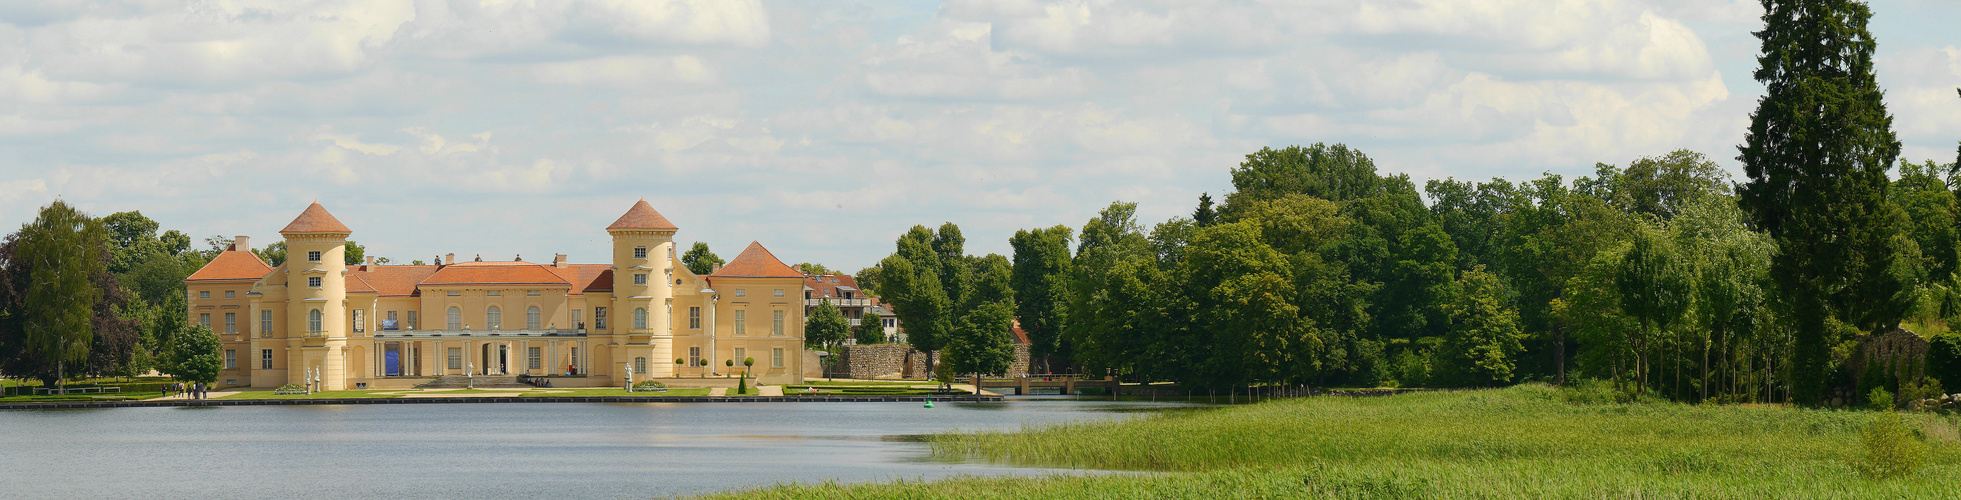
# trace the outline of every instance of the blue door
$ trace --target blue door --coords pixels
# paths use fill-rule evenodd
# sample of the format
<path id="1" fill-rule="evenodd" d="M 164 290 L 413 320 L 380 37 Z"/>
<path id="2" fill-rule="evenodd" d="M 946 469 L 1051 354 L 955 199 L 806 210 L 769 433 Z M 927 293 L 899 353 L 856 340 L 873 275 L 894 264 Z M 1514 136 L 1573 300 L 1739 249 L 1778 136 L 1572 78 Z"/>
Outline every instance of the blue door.
<path id="1" fill-rule="evenodd" d="M 385 350 L 385 375 L 390 376 L 397 376 L 401 375 L 401 369 L 399 351 L 392 349 Z"/>

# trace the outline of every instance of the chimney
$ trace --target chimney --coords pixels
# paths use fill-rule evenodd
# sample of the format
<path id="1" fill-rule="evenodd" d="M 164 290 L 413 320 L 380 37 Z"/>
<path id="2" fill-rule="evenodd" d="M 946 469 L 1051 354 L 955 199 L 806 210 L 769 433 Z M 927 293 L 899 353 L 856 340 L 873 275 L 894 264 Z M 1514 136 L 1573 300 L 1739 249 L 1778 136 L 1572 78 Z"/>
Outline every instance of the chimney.
<path id="1" fill-rule="evenodd" d="M 371 267 L 375 265 L 375 256 L 370 255 L 365 256 L 366 260 L 366 266 Z"/>
<path id="2" fill-rule="evenodd" d="M 567 263 L 567 256 L 564 254 L 555 254 L 553 262 L 553 267 L 562 268 L 566 267 Z"/>
<path id="3" fill-rule="evenodd" d="M 711 265 L 711 274 L 717 271 L 722 267 L 722 263 L 715 263 Z"/>
<path id="4" fill-rule="evenodd" d="M 443 260 L 444 263 L 449 264 L 455 264 L 457 261 L 454 253 L 448 253 Z"/>
<path id="5" fill-rule="evenodd" d="M 233 241 L 233 250 L 247 251 L 251 250 L 250 240 L 249 236 L 242 236 L 236 236 Z"/>

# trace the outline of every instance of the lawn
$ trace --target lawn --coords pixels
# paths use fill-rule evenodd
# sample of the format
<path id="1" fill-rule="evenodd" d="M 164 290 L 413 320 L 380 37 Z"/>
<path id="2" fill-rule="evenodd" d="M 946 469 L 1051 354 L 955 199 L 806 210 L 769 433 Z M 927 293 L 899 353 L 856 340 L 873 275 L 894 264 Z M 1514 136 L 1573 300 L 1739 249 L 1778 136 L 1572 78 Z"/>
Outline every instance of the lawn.
<path id="1" fill-rule="evenodd" d="M 1779 407 L 1698 406 L 1669 403 L 1602 403 L 1599 392 L 1526 385 L 1503 389 L 1405 394 L 1385 397 L 1321 397 L 1280 400 L 1215 410 L 1170 412 L 1129 421 L 1064 424 L 1006 432 L 940 434 L 930 439 L 934 455 L 943 459 L 976 459 L 1011 465 L 1159 472 L 1170 474 L 1124 474 L 1035 478 L 984 478 L 850 485 L 791 485 L 727 494 L 722 498 L 1100 498 L 1179 497 L 1272 498 L 1952 498 L 1961 497 L 1961 418 L 1919 414 L 1907 418 L 1926 454 L 1926 465 L 1903 479 L 1873 480 L 1856 474 L 1846 457 L 1862 450 L 1860 431 L 1879 416 L 1874 412 L 1788 409 Z"/>

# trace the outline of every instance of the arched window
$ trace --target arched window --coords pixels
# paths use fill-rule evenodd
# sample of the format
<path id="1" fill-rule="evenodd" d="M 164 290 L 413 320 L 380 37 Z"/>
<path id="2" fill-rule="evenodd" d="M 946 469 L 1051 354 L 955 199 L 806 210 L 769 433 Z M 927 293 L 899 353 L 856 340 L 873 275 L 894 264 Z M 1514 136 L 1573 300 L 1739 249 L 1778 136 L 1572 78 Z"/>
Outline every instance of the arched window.
<path id="1" fill-rule="evenodd" d="M 490 306 L 486 312 L 486 329 L 494 330 L 501 329 L 501 310 L 495 306 Z"/>
<path id="2" fill-rule="evenodd" d="M 645 357 L 636 357 L 634 360 L 634 373 L 639 374 L 647 374 L 647 361 Z"/>
<path id="3" fill-rule="evenodd" d="M 462 329 L 460 308 L 453 306 L 447 309 L 446 328 L 450 330 L 458 330 Z"/>
<path id="4" fill-rule="evenodd" d="M 540 309 L 536 306 L 531 306 L 527 309 L 526 316 L 526 329 L 532 330 L 536 330 L 540 328 L 541 318 L 541 314 Z"/>
<path id="5" fill-rule="evenodd" d="M 317 309 L 309 310 L 308 318 L 309 332 L 319 332 L 323 331 L 323 315 L 321 310 Z"/>
<path id="6" fill-rule="evenodd" d="M 647 329 L 647 314 L 645 308 L 636 308 L 633 313 L 633 328 L 638 329 Z"/>

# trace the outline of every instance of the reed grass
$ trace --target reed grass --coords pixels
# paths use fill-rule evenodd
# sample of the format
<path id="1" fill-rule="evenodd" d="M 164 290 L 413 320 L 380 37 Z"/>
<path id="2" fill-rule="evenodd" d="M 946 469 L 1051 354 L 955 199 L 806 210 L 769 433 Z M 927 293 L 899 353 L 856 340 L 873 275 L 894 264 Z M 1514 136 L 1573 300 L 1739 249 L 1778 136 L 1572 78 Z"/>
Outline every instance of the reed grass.
<path id="1" fill-rule="evenodd" d="M 1210 497 L 1233 498 L 1961 498 L 1961 421 L 1952 416 L 1903 415 L 1926 454 L 1925 466 L 1902 477 L 1878 481 L 1860 475 L 1846 457 L 1862 447 L 1861 434 L 1879 415 L 1873 412 L 1793 409 L 1773 406 L 1700 406 L 1661 402 L 1604 403 L 1595 391 L 1524 385 L 1504 389 L 1406 394 L 1371 398 L 1314 397 L 1203 411 L 1170 412 L 1123 421 L 1069 423 L 1018 430 L 939 434 L 928 440 L 938 458 L 980 460 L 1009 465 L 1152 472 L 1034 478 L 982 478 L 852 485 L 785 485 L 726 498 L 1059 498 Z"/>

